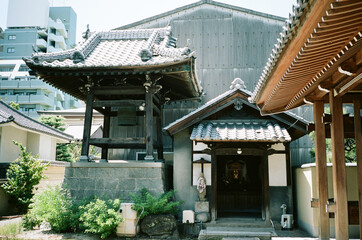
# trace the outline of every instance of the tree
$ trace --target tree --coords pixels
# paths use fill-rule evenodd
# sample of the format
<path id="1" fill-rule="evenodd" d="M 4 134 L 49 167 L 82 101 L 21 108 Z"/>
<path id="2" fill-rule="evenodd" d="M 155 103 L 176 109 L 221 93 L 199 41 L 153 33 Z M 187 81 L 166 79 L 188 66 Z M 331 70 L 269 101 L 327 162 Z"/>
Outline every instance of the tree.
<path id="1" fill-rule="evenodd" d="M 42 174 L 48 165 L 43 163 L 39 160 L 38 161 L 38 156 L 34 156 L 30 153 L 26 151 L 26 148 L 19 143 L 14 141 L 14 144 L 20 147 L 21 152 L 18 159 L 11 163 L 6 175 L 8 181 L 2 185 L 3 189 L 17 201 L 19 209 L 22 213 L 26 212 L 36 189 L 35 186 L 39 184 L 40 180 L 44 178 Z"/>
<path id="2" fill-rule="evenodd" d="M 19 104 L 12 101 L 8 104 L 11 106 L 11 107 L 17 110 L 20 110 L 20 108 Z"/>
<path id="3" fill-rule="evenodd" d="M 67 124 L 65 124 L 65 120 L 64 118 L 60 116 L 50 115 L 44 115 L 38 120 L 41 122 L 49 126 L 64 132 L 65 128 L 63 127 Z M 61 161 L 72 162 L 73 160 L 68 145 L 66 144 L 59 143 L 58 145 L 57 143 L 56 156 L 56 160 Z"/>

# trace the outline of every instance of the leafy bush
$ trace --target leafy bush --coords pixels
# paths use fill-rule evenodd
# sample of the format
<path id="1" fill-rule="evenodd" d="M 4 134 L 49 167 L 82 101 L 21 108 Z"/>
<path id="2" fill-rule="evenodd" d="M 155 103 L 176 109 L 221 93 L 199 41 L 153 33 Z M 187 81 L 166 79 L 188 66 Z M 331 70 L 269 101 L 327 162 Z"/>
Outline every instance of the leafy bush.
<path id="1" fill-rule="evenodd" d="M 173 197 L 175 193 L 174 189 L 168 192 L 167 192 L 156 197 L 150 194 L 147 189 L 143 188 L 138 194 L 131 194 L 131 197 L 134 202 L 133 209 L 137 211 L 139 217 L 142 212 L 141 220 L 148 215 L 167 214 L 178 215 L 176 214 L 180 211 L 179 206 L 183 203 L 179 201 L 173 201 Z"/>
<path id="2" fill-rule="evenodd" d="M 23 221 L 23 226 L 28 229 L 31 229 L 38 225 L 44 221 L 49 223 L 53 231 L 58 232 L 64 232 L 76 229 L 78 220 L 77 210 L 72 206 L 74 206 L 68 191 L 57 186 L 53 188 L 49 187 L 44 191 L 35 195 L 33 199 L 33 203 L 29 206 L 30 208 L 28 213 L 25 217 Z"/>
<path id="3" fill-rule="evenodd" d="M 123 220 L 120 215 L 117 211 L 119 210 L 120 206 L 120 199 L 115 199 L 114 201 L 110 200 L 106 201 L 95 198 L 97 199 L 92 200 L 89 204 L 79 207 L 80 215 L 79 219 L 81 223 L 81 227 L 88 233 L 100 234 L 102 239 L 106 238 L 108 236 L 116 231 L 116 228 Z"/>
<path id="4" fill-rule="evenodd" d="M 14 144 L 20 147 L 21 152 L 19 158 L 11 163 L 6 175 L 8 182 L 2 185 L 2 186 L 7 193 L 17 200 L 19 209 L 20 211 L 25 213 L 27 210 L 32 198 L 34 195 L 33 191 L 36 190 L 35 186 L 39 184 L 40 180 L 44 178 L 42 174 L 48 165 L 43 163 L 34 156 L 26 151 L 26 148 L 19 143 L 14 141 Z"/>

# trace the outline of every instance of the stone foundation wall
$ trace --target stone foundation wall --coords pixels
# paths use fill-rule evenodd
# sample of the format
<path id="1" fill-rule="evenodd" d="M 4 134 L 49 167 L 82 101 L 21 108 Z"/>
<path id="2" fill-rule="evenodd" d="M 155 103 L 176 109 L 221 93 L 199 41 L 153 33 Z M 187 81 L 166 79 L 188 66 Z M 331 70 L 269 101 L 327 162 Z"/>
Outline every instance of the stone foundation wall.
<path id="1" fill-rule="evenodd" d="M 122 200 L 123 202 L 130 201 L 130 193 L 135 193 L 144 188 L 148 189 L 151 193 L 156 194 L 165 193 L 165 167 L 163 163 L 127 161 L 122 163 L 85 163 L 81 162 L 73 163 L 65 169 L 65 179 L 63 185 L 69 189 L 72 197 L 77 200 L 78 200 L 95 195 L 105 199 L 113 199 L 118 198 Z"/>

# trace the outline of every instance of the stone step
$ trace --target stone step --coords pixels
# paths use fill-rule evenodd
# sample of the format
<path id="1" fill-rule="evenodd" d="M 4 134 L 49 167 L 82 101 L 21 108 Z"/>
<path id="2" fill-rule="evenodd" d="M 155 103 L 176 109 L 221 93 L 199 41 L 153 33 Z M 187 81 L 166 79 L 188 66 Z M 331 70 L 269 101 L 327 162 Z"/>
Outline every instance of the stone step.
<path id="1" fill-rule="evenodd" d="M 242 238 L 238 237 L 233 237 L 235 238 L 231 237 L 224 237 L 226 238 L 222 238 L 222 240 L 260 240 L 259 238 L 255 237 L 246 237 L 248 238 L 240 237 Z"/>
<path id="2" fill-rule="evenodd" d="M 218 239 L 222 238 L 229 239 L 235 239 L 233 240 L 239 239 L 262 240 L 267 240 L 271 239 L 272 236 L 276 236 L 276 234 L 273 228 L 252 228 L 230 227 L 208 227 L 205 229 L 200 231 L 199 238 L 197 238 L 201 240 L 206 239 Z"/>

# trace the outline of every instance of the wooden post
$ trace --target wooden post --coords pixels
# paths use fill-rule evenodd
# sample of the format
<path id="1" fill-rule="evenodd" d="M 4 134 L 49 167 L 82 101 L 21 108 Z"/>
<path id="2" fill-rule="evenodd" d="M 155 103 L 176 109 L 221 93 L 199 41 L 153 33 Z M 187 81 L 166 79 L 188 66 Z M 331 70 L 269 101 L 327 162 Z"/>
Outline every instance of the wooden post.
<path id="1" fill-rule="evenodd" d="M 106 114 L 105 116 L 104 114 L 103 125 L 103 138 L 109 138 L 110 134 L 110 115 Z M 101 161 L 109 162 L 108 161 L 108 146 L 103 146 L 102 149 L 101 157 Z M 105 108 L 106 112 L 110 112 L 111 108 L 109 107 Z"/>
<path id="2" fill-rule="evenodd" d="M 341 240 L 346 240 L 349 238 L 348 227 L 348 205 L 347 198 L 346 175 L 345 155 L 344 140 L 343 115 L 342 103 L 342 99 L 339 97 L 334 97 L 332 90 L 329 94 L 329 98 L 330 108 L 332 116 L 331 131 L 332 152 L 333 168 L 333 179 L 334 199 L 336 203 L 335 220 L 335 227 L 336 239 Z"/>
<path id="3" fill-rule="evenodd" d="M 326 206 L 328 199 L 328 183 L 326 153 L 326 147 L 325 126 L 323 122 L 324 106 L 324 101 L 315 101 L 313 107 L 314 118 L 315 126 L 315 148 L 316 170 L 317 192 L 317 196 L 319 199 L 319 238 L 323 240 L 324 239 L 329 239 L 330 234 L 329 231 L 329 214 L 326 210 Z"/>
<path id="4" fill-rule="evenodd" d="M 360 239 L 362 239 L 362 142 L 361 125 L 361 121 L 360 110 L 361 106 L 359 101 L 357 100 L 353 101 L 354 107 L 354 127 L 355 131 L 356 149 L 357 169 L 358 193 L 359 191 L 359 219 L 360 235 Z"/>
<path id="5" fill-rule="evenodd" d="M 89 156 L 88 158 L 89 152 L 89 143 L 91 128 L 92 122 L 93 108 L 94 94 L 94 90 L 91 86 L 88 90 L 87 94 L 86 103 L 86 108 L 84 126 L 83 136 L 81 154 L 80 161 L 84 162 L 89 161 Z"/>
<path id="6" fill-rule="evenodd" d="M 158 160 L 160 160 L 164 159 L 163 153 L 163 149 L 162 132 L 162 118 L 163 110 L 161 105 L 159 108 L 160 109 L 160 113 L 158 117 L 157 118 L 156 122 L 157 126 L 157 141 L 162 145 L 160 146 L 159 146 L 157 150 L 158 154 Z"/>
<path id="7" fill-rule="evenodd" d="M 265 215 L 264 217 L 266 222 L 269 223 L 270 221 L 270 202 L 269 183 L 269 176 L 268 159 L 268 155 L 266 151 L 263 157 L 262 155 L 263 173 L 263 183 L 264 195 L 264 199 L 263 203 L 265 211 Z"/>
<path id="8" fill-rule="evenodd" d="M 145 99 L 146 107 L 145 105 L 146 111 L 146 120 L 145 124 L 146 138 L 146 153 L 145 160 L 152 161 L 154 160 L 153 153 L 153 126 L 154 128 L 153 119 L 153 89 L 151 88 L 147 88 L 149 89 L 146 89 Z"/>
<path id="9" fill-rule="evenodd" d="M 212 187 L 211 194 L 211 221 L 214 222 L 216 221 L 217 217 L 217 159 L 215 153 L 215 151 L 212 147 L 211 152 L 211 182 L 212 180 L 211 187 Z"/>

